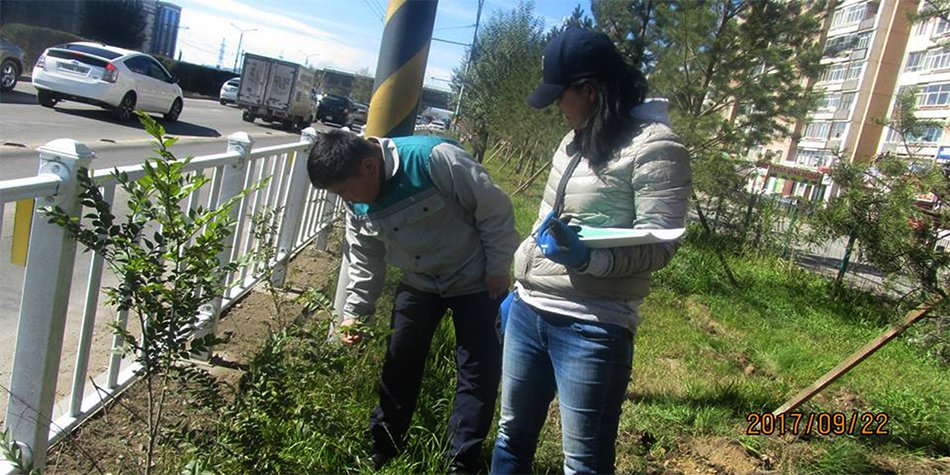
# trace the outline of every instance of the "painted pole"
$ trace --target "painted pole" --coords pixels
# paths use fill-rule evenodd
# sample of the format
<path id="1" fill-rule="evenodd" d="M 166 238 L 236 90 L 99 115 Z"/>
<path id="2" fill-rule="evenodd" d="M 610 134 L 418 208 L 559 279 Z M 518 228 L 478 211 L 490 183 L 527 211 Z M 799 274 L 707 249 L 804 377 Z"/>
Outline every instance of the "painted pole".
<path id="1" fill-rule="evenodd" d="M 421 96 L 427 61 L 437 7 L 437 0 L 391 0 L 388 6 L 371 102 L 369 110 L 366 134 L 370 136 L 389 137 L 413 135 L 416 115 Z"/>
<path id="2" fill-rule="evenodd" d="M 390 0 L 385 19 L 385 24 L 376 71 L 373 92 L 368 113 L 366 136 L 383 137 L 409 136 L 413 134 L 423 83 L 438 1 L 434 0 Z M 345 303 L 349 264 L 349 246 L 344 240 L 340 271 L 334 301 L 335 308 L 340 315 Z"/>
<path id="3" fill-rule="evenodd" d="M 50 423 L 52 415 L 66 319 L 66 312 L 76 251 L 76 241 L 68 237 L 64 229 L 43 219 L 33 220 L 20 309 L 5 425 L 15 441 L 23 450 L 26 461 L 39 471 L 45 467 Z M 88 168 L 96 155 L 83 144 L 72 139 L 58 139 L 40 147 L 39 176 L 54 175 L 61 181 L 56 194 L 37 199 L 33 213 L 42 213 L 41 209 L 47 206 L 59 206 L 70 216 L 79 218 L 82 206 L 78 198 L 80 191 L 77 177 L 81 169 Z"/>

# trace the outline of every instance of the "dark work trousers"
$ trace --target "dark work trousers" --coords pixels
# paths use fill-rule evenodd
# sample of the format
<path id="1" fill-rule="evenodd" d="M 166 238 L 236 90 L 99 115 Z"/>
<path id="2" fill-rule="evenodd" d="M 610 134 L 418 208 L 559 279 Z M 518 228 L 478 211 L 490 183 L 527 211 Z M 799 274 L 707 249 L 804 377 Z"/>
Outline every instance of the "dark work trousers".
<path id="1" fill-rule="evenodd" d="M 437 294 L 425 292 L 400 284 L 396 291 L 390 327 L 393 331 L 389 338 L 379 389 L 379 403 L 370 417 L 370 431 L 373 437 L 375 454 L 398 454 L 417 402 L 425 365 L 435 331 L 447 308 L 451 308 L 457 344 L 456 353 L 457 376 L 455 401 L 448 427 L 451 446 L 446 456 L 459 467 L 474 467 L 479 465 L 481 447 L 492 422 L 500 377 L 501 363 L 501 347 L 495 329 L 495 322 L 501 298 L 491 300 L 486 292 L 452 297 L 442 297 Z"/>

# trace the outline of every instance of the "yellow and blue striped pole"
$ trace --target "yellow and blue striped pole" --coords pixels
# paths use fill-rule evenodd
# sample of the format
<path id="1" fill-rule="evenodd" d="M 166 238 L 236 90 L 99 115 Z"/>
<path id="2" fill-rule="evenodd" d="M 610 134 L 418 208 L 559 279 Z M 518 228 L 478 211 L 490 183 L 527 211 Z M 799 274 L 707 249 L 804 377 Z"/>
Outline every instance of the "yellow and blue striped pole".
<path id="1" fill-rule="evenodd" d="M 438 1 L 434 0 L 390 0 L 386 15 L 374 85 L 368 116 L 366 135 L 383 137 L 406 136 L 413 134 L 417 110 L 421 94 Z"/>
<path id="2" fill-rule="evenodd" d="M 387 11 L 374 84 L 367 120 L 366 136 L 391 137 L 413 135 L 417 108 L 420 100 L 438 0 L 390 0 Z M 349 248 L 344 239 L 343 250 L 334 301 L 338 316 L 342 313 L 346 297 L 346 288 L 349 282 Z"/>

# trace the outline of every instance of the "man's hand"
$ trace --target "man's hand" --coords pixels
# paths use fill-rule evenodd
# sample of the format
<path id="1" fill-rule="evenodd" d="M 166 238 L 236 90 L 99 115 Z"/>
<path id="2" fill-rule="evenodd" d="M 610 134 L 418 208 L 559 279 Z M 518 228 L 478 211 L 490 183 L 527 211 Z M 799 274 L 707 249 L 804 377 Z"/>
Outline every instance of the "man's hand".
<path id="1" fill-rule="evenodd" d="M 508 291 L 510 284 L 510 279 L 507 274 L 503 276 L 486 276 L 485 281 L 488 294 L 491 299 L 495 299 L 504 294 Z"/>
<path id="2" fill-rule="evenodd" d="M 590 251 L 580 240 L 575 229 L 567 225 L 571 217 L 569 217 L 563 221 L 555 218 L 552 211 L 541 224 L 536 234 L 535 239 L 544 256 L 550 260 L 568 267 L 577 269 L 586 267 L 590 257 Z"/>
<path id="3" fill-rule="evenodd" d="M 362 339 L 363 335 L 359 328 L 360 326 L 359 322 L 355 319 L 351 318 L 346 318 L 337 327 L 337 331 L 341 336 L 341 340 L 347 345 L 353 345 L 357 343 Z"/>

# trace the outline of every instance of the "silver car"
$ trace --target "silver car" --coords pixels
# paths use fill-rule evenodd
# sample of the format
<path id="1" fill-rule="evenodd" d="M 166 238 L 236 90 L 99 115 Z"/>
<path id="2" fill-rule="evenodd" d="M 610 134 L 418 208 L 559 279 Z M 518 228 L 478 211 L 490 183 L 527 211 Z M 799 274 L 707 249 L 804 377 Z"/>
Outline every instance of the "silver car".
<path id="1" fill-rule="evenodd" d="M 240 85 L 241 77 L 236 77 L 225 82 L 220 89 L 219 98 L 220 104 L 224 105 L 230 102 L 235 104 L 237 101 L 237 96 Z"/>
<path id="2" fill-rule="evenodd" d="M 24 51 L 19 47 L 5 40 L 0 39 L 0 91 L 10 91 L 16 86 L 18 79 L 24 68 Z"/>
<path id="3" fill-rule="evenodd" d="M 134 117 L 133 110 L 164 114 L 166 122 L 177 122 L 183 106 L 183 95 L 177 79 L 168 72 L 163 65 L 149 55 L 139 52 L 97 43 L 75 42 L 48 48 L 39 58 L 33 68 L 32 82 L 37 91 L 37 99 L 40 105 L 51 108 L 61 101 L 73 101 L 91 104 L 113 111 L 116 120 L 127 121 Z"/>

